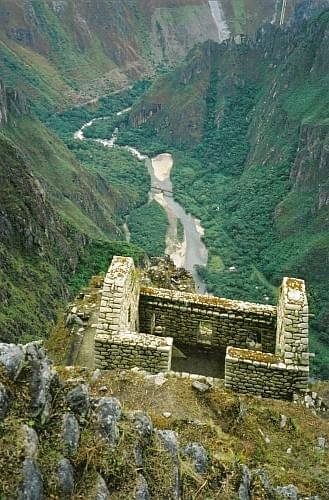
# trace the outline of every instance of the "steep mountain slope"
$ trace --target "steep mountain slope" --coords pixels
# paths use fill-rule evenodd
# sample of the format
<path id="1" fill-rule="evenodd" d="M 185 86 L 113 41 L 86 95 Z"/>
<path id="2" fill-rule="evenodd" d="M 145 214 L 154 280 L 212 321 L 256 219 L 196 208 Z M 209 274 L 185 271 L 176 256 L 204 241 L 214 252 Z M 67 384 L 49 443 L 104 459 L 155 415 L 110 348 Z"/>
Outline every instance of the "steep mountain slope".
<path id="1" fill-rule="evenodd" d="M 0 72 L 6 83 L 25 92 L 38 112 L 47 114 L 53 106 L 65 107 L 73 101 L 95 97 L 112 89 L 124 86 L 127 82 L 154 71 L 158 65 L 176 64 L 196 43 L 209 39 L 220 40 L 232 34 L 253 32 L 264 21 L 277 20 L 280 0 L 211 1 L 203 0 L 98 0 L 91 2 L 87 0 L 47 0 L 43 2 L 32 0 L 3 0 L 0 9 Z M 286 20 L 290 14 L 294 1 L 288 4 Z"/>
<path id="2" fill-rule="evenodd" d="M 218 294 L 260 300 L 272 295 L 283 274 L 295 275 L 307 280 L 316 319 L 313 324 L 315 332 L 313 347 L 319 354 L 316 359 L 323 376 L 328 376 L 327 360 L 328 344 L 328 268 L 329 250 L 328 157 L 326 152 L 328 137 L 328 66 L 327 61 L 328 45 L 329 11 L 282 31 L 270 25 L 261 29 L 256 36 L 240 44 L 230 43 L 218 45 L 209 42 L 193 50 L 183 67 L 156 83 L 140 104 L 131 112 L 130 125 L 134 127 L 144 123 L 138 133 L 173 146 L 176 151 L 176 168 L 173 179 L 180 201 L 202 219 L 210 252 L 209 266 L 204 274 L 210 289 Z"/>
<path id="3" fill-rule="evenodd" d="M 24 98 L 15 91 L 6 89 L 1 81 L 0 86 L 0 201 L 0 338 L 9 341 L 47 336 L 51 323 L 56 317 L 56 310 L 61 301 L 69 296 L 68 283 L 73 281 L 72 274 L 77 273 L 74 279 L 75 286 L 83 285 L 85 266 L 91 267 L 85 277 L 106 267 L 113 253 L 127 252 L 137 258 L 143 254 L 139 249 L 126 244 L 113 242 L 120 234 L 118 213 L 125 210 L 135 195 L 130 192 L 122 193 L 97 172 L 89 172 L 81 166 L 57 136 L 29 113 Z"/>

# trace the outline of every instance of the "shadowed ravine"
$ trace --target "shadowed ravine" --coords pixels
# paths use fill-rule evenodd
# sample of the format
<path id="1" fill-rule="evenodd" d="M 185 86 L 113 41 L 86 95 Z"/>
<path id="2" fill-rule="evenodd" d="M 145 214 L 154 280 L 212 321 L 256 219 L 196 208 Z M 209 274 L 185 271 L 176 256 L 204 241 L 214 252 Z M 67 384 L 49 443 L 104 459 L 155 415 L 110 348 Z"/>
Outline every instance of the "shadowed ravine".
<path id="1" fill-rule="evenodd" d="M 204 266 L 207 264 L 208 254 L 207 250 L 202 240 L 203 230 L 198 220 L 186 213 L 183 207 L 173 199 L 172 194 L 160 192 L 162 189 L 173 193 L 173 187 L 170 178 L 170 174 L 173 164 L 173 160 L 170 154 L 164 153 L 150 160 L 147 156 L 143 155 L 137 150 L 128 146 L 123 146 L 140 160 L 145 160 L 149 172 L 151 177 L 151 185 L 159 188 L 158 193 L 151 189 L 148 199 L 157 201 L 165 210 L 168 216 L 169 226 L 166 238 L 166 252 L 172 259 L 177 267 L 182 267 L 191 272 L 195 281 L 198 293 L 204 293 L 206 290 L 206 286 L 196 270 L 195 266 Z M 109 140 L 95 139 L 88 139 L 99 143 L 106 147 L 111 148 L 115 146 L 118 132 L 117 128 Z M 73 135 L 76 140 L 87 140 L 84 136 L 83 131 L 97 121 L 106 119 L 106 117 L 95 119 L 87 123 Z M 184 229 L 184 238 L 183 242 L 178 241 L 177 228 L 177 221 L 180 220 Z M 128 109 L 118 113 L 119 115 L 130 110 Z M 130 232 L 125 231 L 126 235 Z"/>

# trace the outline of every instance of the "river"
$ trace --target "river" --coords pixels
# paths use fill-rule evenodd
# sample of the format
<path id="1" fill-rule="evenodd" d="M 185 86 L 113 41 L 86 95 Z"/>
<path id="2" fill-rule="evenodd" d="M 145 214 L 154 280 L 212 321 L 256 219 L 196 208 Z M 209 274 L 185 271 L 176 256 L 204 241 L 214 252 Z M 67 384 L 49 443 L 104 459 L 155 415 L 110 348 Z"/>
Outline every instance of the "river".
<path id="1" fill-rule="evenodd" d="M 182 267 L 191 272 L 195 281 L 198 293 L 206 293 L 206 285 L 197 272 L 195 265 L 204 266 L 207 264 L 208 256 L 208 252 L 202 240 L 204 232 L 199 220 L 186 213 L 183 207 L 173 199 L 173 187 L 170 179 L 170 175 L 174 162 L 171 154 L 165 153 L 159 155 L 151 159 L 140 153 L 137 149 L 127 146 L 122 146 L 141 161 L 145 161 L 151 178 L 151 189 L 149 193 L 149 199 L 158 202 L 165 210 L 167 214 L 169 223 L 166 239 L 166 254 L 169 255 L 177 267 Z M 74 134 L 74 139 L 83 141 L 87 140 L 84 135 L 84 130 L 97 121 L 106 120 L 108 117 L 103 117 L 94 119 L 86 123 Z M 111 138 L 107 140 L 101 139 L 88 139 L 101 144 L 105 147 L 113 148 L 116 143 L 118 132 L 116 128 Z M 177 221 L 180 220 L 184 229 L 184 236 L 183 241 L 179 241 L 177 233 Z M 124 232 L 127 240 L 129 241 L 130 237 L 129 229 L 127 224 L 124 225 Z M 116 114 L 118 116 L 129 111 L 130 107 Z"/>
<path id="2" fill-rule="evenodd" d="M 220 0 L 209 0 L 208 2 L 213 19 L 217 28 L 218 34 L 218 42 L 220 43 L 224 40 L 230 38 L 230 31 L 226 22 L 223 10 L 219 1 Z"/>

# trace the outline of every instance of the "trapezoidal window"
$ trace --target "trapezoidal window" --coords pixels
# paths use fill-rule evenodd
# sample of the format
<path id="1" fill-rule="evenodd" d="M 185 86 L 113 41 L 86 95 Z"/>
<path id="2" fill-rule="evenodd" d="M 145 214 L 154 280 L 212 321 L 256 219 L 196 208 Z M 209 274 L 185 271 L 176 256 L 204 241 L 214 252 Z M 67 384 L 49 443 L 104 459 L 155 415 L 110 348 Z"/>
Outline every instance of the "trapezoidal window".
<path id="1" fill-rule="evenodd" d="M 198 336 L 198 342 L 206 344 L 211 344 L 212 340 L 212 333 L 213 335 L 212 328 L 212 322 L 210 321 L 200 321 L 199 323 Z"/>

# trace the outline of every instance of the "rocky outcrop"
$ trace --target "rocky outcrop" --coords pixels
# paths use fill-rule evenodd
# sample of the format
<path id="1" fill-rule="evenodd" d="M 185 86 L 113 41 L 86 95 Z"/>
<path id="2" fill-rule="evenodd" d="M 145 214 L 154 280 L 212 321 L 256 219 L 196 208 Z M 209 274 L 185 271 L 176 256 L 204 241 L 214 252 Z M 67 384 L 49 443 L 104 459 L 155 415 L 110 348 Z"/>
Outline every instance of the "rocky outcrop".
<path id="1" fill-rule="evenodd" d="M 6 125 L 8 121 L 10 116 L 18 116 L 23 115 L 27 113 L 27 106 L 26 101 L 22 94 L 12 89 L 7 89 L 4 84 L 2 80 L 0 80 L 0 125 Z"/>
<path id="2" fill-rule="evenodd" d="M 0 479 L 0 494 L 5 498 L 13 497 L 26 500 L 37 500 L 54 496 L 68 499 L 77 496 L 84 499 L 106 500 L 112 496 L 140 500 L 159 498 L 186 499 L 197 493 L 201 485 L 207 488 L 207 497 L 211 498 L 221 491 L 228 491 L 241 500 L 266 497 L 275 500 L 291 499 L 300 500 L 307 497 L 299 495 L 297 487 L 292 484 L 283 487 L 273 485 L 266 470 L 262 468 L 252 468 L 235 462 L 230 469 L 219 464 L 221 452 L 218 448 L 218 436 L 224 435 L 222 431 L 213 429 L 207 439 L 209 448 L 196 441 L 190 442 L 188 426 L 197 427 L 201 439 L 207 423 L 176 421 L 177 431 L 168 428 L 154 429 L 151 419 L 145 412 L 137 411 L 126 412 L 117 397 L 90 396 L 93 389 L 80 376 L 69 377 L 70 371 L 60 370 L 66 377 L 60 380 L 40 343 L 31 343 L 23 347 L 4 344 L 0 344 L 0 375 L 9 400 L 7 416 L 2 419 L 0 442 L 0 463 L 6 460 Z M 43 420 L 35 414 L 35 401 L 50 402 L 49 411 Z M 318 454 L 322 456 L 328 452 L 325 438 L 319 438 Z M 17 379 L 17 351 L 24 354 L 19 364 L 20 373 Z M 57 380 L 57 384 L 49 384 L 49 372 Z M 68 412 L 68 405 L 76 412 L 76 418 Z M 36 373 L 40 374 L 38 384 L 34 383 Z M 15 366 L 15 372 L 8 370 L 8 366 Z M 84 372 L 87 379 L 92 380 L 89 373 Z M 209 440 L 212 433 L 215 446 Z M 45 365 L 49 366 L 49 371 L 44 370 Z"/>
<path id="3" fill-rule="evenodd" d="M 310 125 L 303 125 L 300 130 L 298 146 L 297 152 L 290 177 L 293 184 L 293 190 L 298 192 L 311 193 L 315 195 L 313 210 L 316 211 L 329 207 L 329 188 L 328 184 L 329 164 L 329 127 L 325 125 L 314 126 Z"/>

